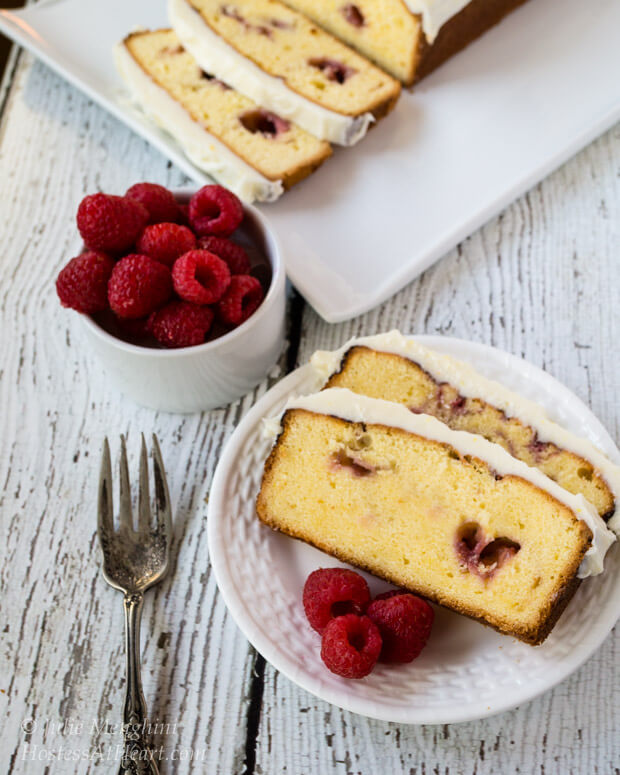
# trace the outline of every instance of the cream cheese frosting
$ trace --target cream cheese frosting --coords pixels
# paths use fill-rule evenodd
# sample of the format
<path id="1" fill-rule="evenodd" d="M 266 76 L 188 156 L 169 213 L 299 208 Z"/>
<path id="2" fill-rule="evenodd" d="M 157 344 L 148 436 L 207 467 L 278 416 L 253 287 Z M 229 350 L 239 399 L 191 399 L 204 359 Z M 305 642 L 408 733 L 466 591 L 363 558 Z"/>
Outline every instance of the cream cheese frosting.
<path id="1" fill-rule="evenodd" d="M 363 138 L 375 118 L 369 113 L 353 117 L 333 111 L 319 105 L 288 88 L 281 78 L 270 75 L 237 51 L 207 25 L 201 15 L 185 0 L 169 0 L 168 9 L 169 21 L 185 49 L 191 54 L 203 70 L 210 73 L 249 97 L 263 107 L 295 123 L 318 138 L 340 145 L 351 146 Z"/>
<path id="2" fill-rule="evenodd" d="M 581 495 L 571 494 L 541 472 L 514 458 L 499 445 L 488 441 L 482 436 L 452 429 L 434 417 L 428 415 L 412 413 L 403 405 L 354 393 L 345 388 L 330 388 L 314 394 L 289 398 L 284 410 L 293 409 L 303 409 L 311 412 L 335 416 L 350 422 L 385 425 L 398 428 L 417 435 L 450 445 L 462 455 L 471 455 L 485 461 L 501 476 L 515 476 L 527 480 L 569 508 L 578 519 L 586 523 L 592 532 L 592 544 L 584 556 L 577 577 L 582 578 L 600 574 L 603 570 L 604 558 L 609 547 L 616 539 L 592 505 Z M 268 418 L 263 425 L 263 433 L 272 438 L 276 438 L 281 429 L 279 418 Z"/>
<path id="3" fill-rule="evenodd" d="M 246 202 L 259 201 L 275 201 L 283 192 L 282 182 L 269 180 L 235 154 L 223 143 L 196 122 L 186 110 L 148 75 L 136 61 L 123 43 L 119 43 L 114 50 L 115 62 L 119 73 L 128 87 L 133 98 L 156 124 L 173 136 L 189 159 L 198 167 L 231 190 Z"/>
<path id="4" fill-rule="evenodd" d="M 426 38 L 429 43 L 433 42 L 437 36 L 442 26 L 450 19 L 462 10 L 472 0 L 405 0 L 405 4 L 412 13 L 420 16 L 422 23 L 422 28 Z"/>
<path id="5" fill-rule="evenodd" d="M 330 376 L 338 371 L 344 355 L 351 347 L 362 346 L 374 350 L 398 355 L 417 363 L 437 381 L 451 383 L 464 397 L 481 399 L 504 412 L 507 417 L 513 417 L 535 429 L 541 441 L 550 442 L 591 462 L 605 481 L 613 494 L 618 507 L 614 516 L 608 521 L 608 527 L 620 536 L 620 469 L 589 441 L 571 432 L 549 419 L 542 407 L 505 387 L 499 383 L 484 377 L 467 364 L 447 355 L 429 349 L 412 338 L 403 336 L 399 331 L 395 330 L 382 334 L 365 337 L 353 338 L 336 351 L 316 351 L 311 358 L 311 363 L 322 386 Z"/>

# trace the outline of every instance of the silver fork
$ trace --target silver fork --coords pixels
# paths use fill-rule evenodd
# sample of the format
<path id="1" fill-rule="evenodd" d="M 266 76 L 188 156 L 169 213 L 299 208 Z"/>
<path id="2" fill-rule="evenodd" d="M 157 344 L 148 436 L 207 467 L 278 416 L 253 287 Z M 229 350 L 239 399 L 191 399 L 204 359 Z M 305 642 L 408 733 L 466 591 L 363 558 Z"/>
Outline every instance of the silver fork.
<path id="1" fill-rule="evenodd" d="M 169 566 L 171 534 L 171 505 L 160 448 L 156 437 L 153 433 L 153 466 L 155 497 L 155 520 L 151 511 L 146 443 L 143 434 L 141 445 L 137 528 L 134 528 L 125 439 L 121 436 L 119 516 L 119 530 L 114 527 L 112 490 L 113 481 L 108 438 L 104 440 L 99 486 L 98 509 L 98 534 L 103 557 L 102 570 L 105 580 L 124 594 L 126 663 L 127 669 L 127 684 L 123 715 L 124 744 L 119 773 L 145 773 L 149 775 L 158 775 L 158 768 L 149 744 L 147 712 L 142 685 L 140 666 L 140 623 L 144 591 L 164 578 Z"/>

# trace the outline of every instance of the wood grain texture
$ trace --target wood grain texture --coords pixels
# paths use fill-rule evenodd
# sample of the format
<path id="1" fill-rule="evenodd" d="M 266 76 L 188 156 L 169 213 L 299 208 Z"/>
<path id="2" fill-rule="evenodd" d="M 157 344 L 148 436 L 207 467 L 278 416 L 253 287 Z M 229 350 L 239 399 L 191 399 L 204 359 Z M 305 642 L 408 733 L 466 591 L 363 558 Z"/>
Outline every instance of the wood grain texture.
<path id="1" fill-rule="evenodd" d="M 72 215 L 83 194 L 98 189 L 121 193 L 136 180 L 149 179 L 174 186 L 186 179 L 160 154 L 30 56 L 21 53 L 9 65 L 0 123 L 0 219 L 2 238 L 0 300 L 0 401 L 3 422 L 0 449 L 0 670 L 0 765 L 8 773 L 87 773 L 115 771 L 105 757 L 121 736 L 100 726 L 120 719 L 124 679 L 121 599 L 99 578 L 93 502 L 102 435 L 127 432 L 134 465 L 139 431 L 155 431 L 160 438 L 176 509 L 175 532 L 176 561 L 170 578 L 147 596 L 143 629 L 144 688 L 152 720 L 171 725 L 158 739 L 168 754 L 194 751 L 197 761 L 169 762 L 163 772 L 242 773 L 248 748 L 257 773 L 458 773 L 537 773 L 571 775 L 618 773 L 618 638 L 611 636 L 598 653 L 568 681 L 527 706 L 493 719 L 447 727 L 409 727 L 369 721 L 318 701 L 266 666 L 263 685 L 261 663 L 230 619 L 215 586 L 208 560 L 203 486 L 210 481 L 222 447 L 238 420 L 270 383 L 228 408 L 201 415 L 177 416 L 151 412 L 124 401 L 84 347 L 79 317 L 59 308 L 52 284 L 59 268 L 80 247 Z M 590 404 L 615 437 L 619 439 L 618 298 L 620 129 L 616 127 L 495 219 L 386 304 L 354 321 L 331 327 L 298 302 L 290 323 L 292 346 L 283 368 L 305 361 L 314 349 L 336 346 L 352 334 L 398 327 L 404 330 L 446 334 L 486 342 L 520 354 L 549 370 Z M 26 745 L 57 754 L 56 759 L 28 760 Z M 91 761 L 62 761 L 62 753 L 85 752 Z M 37 722 L 31 733 L 21 728 L 27 718 Z"/>
<path id="2" fill-rule="evenodd" d="M 610 688 L 609 681 L 616 669 L 613 661 L 618 659 L 618 640 L 610 637 L 596 655 L 583 668 L 554 690 L 520 708 L 486 720 L 452 725 L 409 726 L 369 720 L 314 699 L 271 668 L 267 667 L 261 734 L 258 739 L 256 772 L 265 775 L 275 773 L 333 773 L 339 775 L 370 775 L 381 772 L 414 775 L 495 775 L 502 773 L 581 775 L 612 775 L 618 768 L 618 687 Z"/>
<path id="3" fill-rule="evenodd" d="M 97 362 L 85 350 L 79 316 L 59 307 L 53 283 L 60 266 L 80 248 L 73 214 L 83 194 L 99 189 L 122 194 L 136 180 L 149 179 L 176 186 L 187 180 L 147 144 L 44 67 L 23 54 L 8 95 L 0 137 L 0 191 L 3 246 L 2 250 L 0 399 L 2 407 L 0 593 L 2 644 L 0 660 L 0 710 L 3 742 L 0 757 L 2 772 L 76 772 L 75 762 L 29 760 L 27 751 L 89 754 L 94 760 L 79 765 L 79 772 L 114 771 L 113 763 L 97 765 L 97 755 L 113 756 L 120 734 L 100 729 L 103 723 L 115 724 L 120 718 L 124 681 L 122 599 L 99 576 L 95 504 L 99 458 L 103 436 L 107 433 L 118 450 L 118 433 L 127 433 L 135 471 L 140 431 L 155 432 L 160 439 L 175 508 L 174 569 L 167 579 L 146 596 L 143 626 L 144 683 L 151 721 L 172 726 L 156 740 L 170 753 L 185 754 L 191 749 L 200 760 L 168 771 L 239 772 L 243 764 L 249 679 L 255 655 L 227 614 L 210 570 L 206 534 L 206 505 L 200 500 L 204 484 L 209 483 L 222 446 L 237 422 L 268 384 L 230 407 L 201 415 L 166 415 L 138 407 L 118 394 Z M 25 735 L 20 726 L 27 719 L 34 719 L 36 730 Z"/>

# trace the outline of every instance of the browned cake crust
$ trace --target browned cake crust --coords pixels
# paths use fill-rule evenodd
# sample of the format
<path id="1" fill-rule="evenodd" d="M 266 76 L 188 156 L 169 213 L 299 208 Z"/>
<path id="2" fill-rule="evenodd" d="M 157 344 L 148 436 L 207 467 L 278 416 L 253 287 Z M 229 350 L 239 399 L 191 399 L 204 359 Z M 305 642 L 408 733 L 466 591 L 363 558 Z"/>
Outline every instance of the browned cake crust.
<path id="1" fill-rule="evenodd" d="M 418 596 L 422 596 L 434 603 L 488 626 L 502 634 L 512 636 L 530 645 L 534 646 L 542 644 L 550 633 L 581 583 L 581 580 L 575 577 L 566 579 L 563 583 L 553 604 L 545 617 L 541 617 L 537 627 L 530 631 L 525 632 L 507 629 L 488 621 L 479 615 L 475 613 L 457 605 L 447 605 L 437 596 L 422 592 L 413 585 L 403 583 L 382 572 L 380 568 L 376 568 L 369 565 L 362 565 L 343 551 L 337 551 L 327 548 L 319 542 L 312 540 L 305 536 L 282 528 L 276 523 L 270 519 L 268 513 L 260 509 L 257 501 L 257 510 L 260 520 L 270 528 L 315 547 L 342 562 L 359 568 L 400 588 L 404 588 Z"/>
<path id="2" fill-rule="evenodd" d="M 281 181 L 283 187 L 286 191 L 303 180 L 319 168 L 332 154 L 332 148 L 327 142 L 323 142 L 320 147 L 314 155 L 283 173 L 281 177 L 270 175 L 264 170 L 259 169 L 253 161 L 246 155 L 234 148 L 221 137 L 216 138 L 247 164 L 268 179 Z M 173 99 L 165 85 L 150 72 L 144 66 L 134 54 L 131 47 L 132 41 L 142 36 L 148 36 L 156 32 L 171 32 L 170 28 L 160 28 L 156 30 L 142 30 L 131 33 L 124 38 L 122 42 L 128 52 L 143 71 L 153 82 Z M 209 129 L 204 127 L 199 115 L 182 105 L 185 111 L 195 123 L 210 131 Z M 178 43 L 179 52 L 184 52 L 183 47 Z"/>
<path id="3" fill-rule="evenodd" d="M 400 88 L 395 88 L 390 97 L 384 101 L 372 108 L 372 114 L 376 121 L 378 121 L 389 114 L 393 110 L 397 103 L 400 95 Z M 370 125 L 370 129 L 377 125 L 376 123 Z"/>
<path id="4" fill-rule="evenodd" d="M 328 146 L 330 150 L 323 155 L 318 155 L 288 172 L 281 178 L 283 189 L 288 190 L 306 178 L 318 169 L 323 163 L 332 153 L 331 146 Z M 250 163 L 247 159 L 243 159 L 249 164 Z"/>
<path id="5" fill-rule="evenodd" d="M 394 79 L 390 95 L 385 99 L 378 99 L 368 107 L 368 112 L 370 112 L 377 121 L 389 114 L 396 104 L 400 95 L 401 89 L 400 83 Z M 228 45 L 240 54 L 245 57 L 258 67 L 274 77 L 282 77 L 264 67 L 257 58 L 241 51 L 234 41 L 227 40 Z M 321 106 L 319 102 L 306 95 L 302 94 L 291 85 L 287 84 L 288 88 L 292 91 L 297 93 L 302 97 L 307 100 Z M 353 111 L 344 109 L 340 113 L 354 117 L 358 114 Z M 213 29 L 208 20 L 203 18 L 205 24 Z M 324 34 L 329 35 L 327 31 L 323 30 Z"/>
<path id="6" fill-rule="evenodd" d="M 401 588 L 405 588 L 413 593 L 421 595 L 437 604 L 489 626 L 499 632 L 516 638 L 531 645 L 539 645 L 546 639 L 581 583 L 577 573 L 583 557 L 591 544 L 592 534 L 586 524 L 580 521 L 580 547 L 559 580 L 553 595 L 541 612 L 535 625 L 525 629 L 510 628 L 497 621 L 493 621 L 474 610 L 466 606 L 444 600 L 439 593 L 434 594 L 402 579 L 385 572 L 379 561 L 362 563 L 343 548 L 336 549 L 309 535 L 298 529 L 287 528 L 277 516 L 271 512 L 264 492 L 271 483 L 274 469 L 279 461 L 280 445 L 284 441 L 294 414 L 289 409 L 282 418 L 282 430 L 265 464 L 261 487 L 256 503 L 258 517 L 266 526 L 309 544 L 343 562 L 357 567 Z M 474 463 L 492 472 L 486 462 L 476 458 Z M 545 494 L 550 500 L 554 500 L 551 495 Z M 333 418 L 345 424 L 340 418 Z"/>
<path id="7" fill-rule="evenodd" d="M 390 81 L 387 97 L 378 96 L 366 106 L 362 112 L 347 109 L 343 106 L 338 112 L 344 115 L 354 117 L 362 113 L 370 113 L 377 121 L 389 114 L 396 104 L 401 92 L 401 83 L 379 68 L 379 72 Z M 247 59 L 266 73 L 283 81 L 289 89 L 305 99 L 322 107 L 321 103 L 308 95 L 302 93 L 288 82 L 286 78 L 280 73 L 261 62 L 257 56 L 247 51 L 242 50 L 235 40 L 224 38 L 225 42 L 239 54 Z M 190 4 L 200 15 L 203 22 L 215 35 L 219 34 L 211 20 L 195 6 L 189 0 Z M 346 45 L 338 38 L 322 27 L 322 34 L 337 41 L 342 45 Z M 276 6 L 281 0 L 272 0 Z M 365 63 L 372 66 L 369 59 Z M 307 18 L 302 14 L 302 18 Z"/>
<path id="8" fill-rule="evenodd" d="M 365 358 L 375 361 L 373 368 L 387 383 L 387 392 L 374 393 L 368 392 L 371 396 L 401 402 L 401 397 L 388 390 L 394 387 L 394 379 L 384 378 L 396 364 L 406 365 L 411 374 L 420 375 L 433 390 L 422 403 L 417 403 L 412 399 L 406 404 L 409 409 L 434 416 L 455 430 L 462 430 L 483 435 L 489 440 L 501 445 L 513 456 L 539 469 L 565 489 L 576 494 L 580 493 L 597 508 L 601 517 L 607 522 L 614 515 L 616 506 L 614 495 L 609 486 L 590 461 L 551 442 L 540 441 L 536 430 L 516 417 L 508 417 L 504 412 L 480 398 L 469 398 L 461 394 L 450 384 L 440 382 L 414 360 L 392 353 L 376 351 L 356 344 L 345 353 L 337 371 L 330 376 L 323 388 L 344 387 L 359 392 L 366 392 L 347 380 L 348 369 L 355 369 L 358 362 Z M 509 435 L 516 429 L 526 438 L 525 449 L 519 448 Z M 488 414 L 488 425 L 483 429 L 476 424 L 476 419 L 481 417 Z M 567 476 L 576 470 L 579 487 Z M 563 461 L 563 469 L 558 467 L 558 461 Z M 523 454 L 532 449 L 532 454 Z M 457 407 L 455 415 L 451 409 Z"/>
<path id="9" fill-rule="evenodd" d="M 457 14 L 444 24 L 431 46 L 420 36 L 419 56 L 413 82 L 416 82 L 433 71 L 453 55 L 459 52 L 489 29 L 498 23 L 509 13 L 527 1 L 525 0 L 473 0 Z"/>

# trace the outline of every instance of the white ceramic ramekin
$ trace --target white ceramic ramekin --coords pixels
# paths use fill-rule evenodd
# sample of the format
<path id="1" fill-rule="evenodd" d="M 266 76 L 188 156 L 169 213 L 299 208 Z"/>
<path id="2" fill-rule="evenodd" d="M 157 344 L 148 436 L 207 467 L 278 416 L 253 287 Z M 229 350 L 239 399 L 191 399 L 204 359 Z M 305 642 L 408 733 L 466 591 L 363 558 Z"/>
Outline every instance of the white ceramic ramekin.
<path id="1" fill-rule="evenodd" d="M 274 232 L 264 216 L 251 206 L 244 205 L 246 216 L 252 220 L 263 238 L 272 271 L 271 284 L 264 300 L 255 313 L 240 326 L 219 338 L 201 345 L 175 349 L 158 349 L 132 345 L 109 334 L 89 316 L 81 315 L 90 346 L 120 390 L 138 403 L 157 410 L 186 413 L 213 409 L 231 402 L 242 396 L 262 380 L 274 365 L 282 351 L 285 326 L 285 273 L 279 244 Z M 179 202 L 186 202 L 194 191 L 189 189 L 174 191 Z"/>

